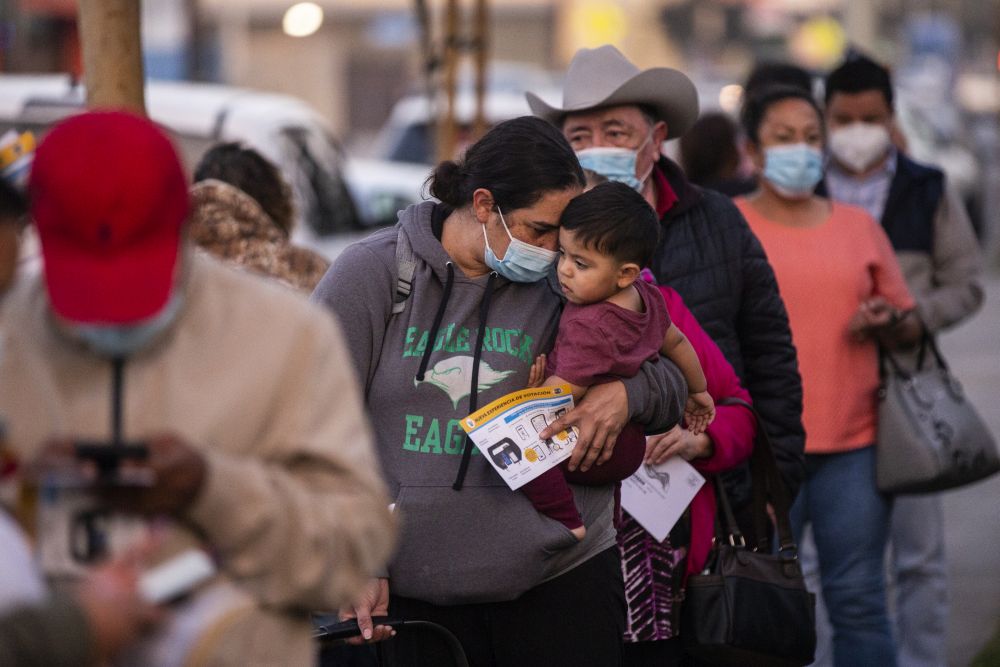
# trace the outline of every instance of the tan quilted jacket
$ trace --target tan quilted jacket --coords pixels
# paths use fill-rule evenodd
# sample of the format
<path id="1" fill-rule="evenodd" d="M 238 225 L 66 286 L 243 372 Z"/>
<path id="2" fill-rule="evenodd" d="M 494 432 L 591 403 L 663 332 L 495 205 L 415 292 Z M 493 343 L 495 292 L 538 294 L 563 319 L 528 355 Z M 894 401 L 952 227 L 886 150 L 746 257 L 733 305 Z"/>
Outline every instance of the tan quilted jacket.
<path id="1" fill-rule="evenodd" d="M 210 179 L 195 184 L 191 189 L 192 209 L 189 228 L 190 236 L 196 244 L 217 257 L 277 279 L 293 287 L 310 293 L 328 269 L 329 262 L 317 253 L 290 243 L 286 232 L 273 221 L 253 198 L 238 188 L 218 180 Z"/>

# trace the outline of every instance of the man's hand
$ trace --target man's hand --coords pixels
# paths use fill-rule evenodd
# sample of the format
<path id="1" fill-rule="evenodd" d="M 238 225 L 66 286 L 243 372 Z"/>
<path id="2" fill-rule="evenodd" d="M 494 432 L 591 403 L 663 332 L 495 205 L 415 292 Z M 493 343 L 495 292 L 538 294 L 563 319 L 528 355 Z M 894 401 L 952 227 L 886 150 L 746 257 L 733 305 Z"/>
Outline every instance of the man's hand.
<path id="1" fill-rule="evenodd" d="M 148 457 L 141 461 L 126 459 L 121 462 L 119 470 L 127 477 L 130 472 L 146 472 L 153 482 L 148 486 L 101 485 L 94 461 L 77 459 L 73 441 L 68 439 L 53 440 L 47 443 L 30 467 L 30 475 L 37 477 L 52 469 L 72 469 L 95 484 L 95 488 L 112 510 L 151 515 L 159 514 L 178 515 L 194 501 L 204 482 L 207 470 L 204 457 L 196 450 L 175 435 L 166 434 L 152 437 L 147 442 Z"/>
<path id="2" fill-rule="evenodd" d="M 80 583 L 76 591 L 76 598 L 88 621 L 99 664 L 105 664 L 120 651 L 135 641 L 163 617 L 163 611 L 143 600 L 138 589 L 141 554 L 149 549 L 132 549 L 127 553 L 90 571 Z"/>
<path id="3" fill-rule="evenodd" d="M 150 515 L 160 514 L 179 515 L 193 503 L 204 483 L 207 472 L 205 459 L 199 452 L 175 435 L 165 434 L 152 437 L 147 441 L 148 455 L 144 462 L 126 461 L 121 465 L 123 471 L 133 468 L 144 468 L 152 472 L 154 482 L 148 487 L 127 487 L 111 486 L 101 489 L 101 493 L 112 508 L 122 511 Z"/>
<path id="4" fill-rule="evenodd" d="M 353 607 L 340 608 L 339 617 L 341 621 L 356 618 L 363 635 L 347 640 L 352 644 L 373 643 L 394 637 L 397 632 L 388 626 L 382 625 L 373 627 L 372 616 L 384 616 L 388 615 L 389 593 L 389 580 L 385 578 L 378 578 L 371 581 Z"/>
<path id="5" fill-rule="evenodd" d="M 646 453 L 643 462 L 650 465 L 656 465 L 662 463 L 672 456 L 679 455 L 686 461 L 711 456 L 714 450 L 712 441 L 706 433 L 695 435 L 688 430 L 676 426 L 665 433 L 649 436 L 646 440 Z"/>
<path id="6" fill-rule="evenodd" d="M 568 463 L 569 470 L 587 471 L 595 464 L 600 465 L 609 459 L 613 451 L 616 439 L 628 421 L 628 400 L 624 385 L 620 380 L 590 387 L 585 397 L 575 408 L 552 423 L 538 435 L 544 440 L 575 426 L 579 432 L 577 442 Z"/>

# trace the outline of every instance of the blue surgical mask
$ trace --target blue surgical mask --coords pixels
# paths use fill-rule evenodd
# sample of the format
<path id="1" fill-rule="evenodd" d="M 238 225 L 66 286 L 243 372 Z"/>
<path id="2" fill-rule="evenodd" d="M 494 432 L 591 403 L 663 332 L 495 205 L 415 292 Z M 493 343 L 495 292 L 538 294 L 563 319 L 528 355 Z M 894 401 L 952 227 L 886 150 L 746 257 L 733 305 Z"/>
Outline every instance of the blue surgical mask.
<path id="1" fill-rule="evenodd" d="M 514 282 L 527 283 L 533 283 L 545 278 L 558 256 L 557 252 L 538 247 L 515 238 L 511 234 L 500 209 L 497 207 L 501 222 L 510 240 L 508 247 L 502 260 L 497 258 L 490 247 L 484 224 L 483 228 L 485 243 L 485 261 L 488 266 L 502 276 Z"/>
<path id="2" fill-rule="evenodd" d="M 172 325 L 182 309 L 183 301 L 179 291 L 175 291 L 166 305 L 159 313 L 139 323 L 126 325 L 82 324 L 70 324 L 66 327 L 72 336 L 80 340 L 97 353 L 109 357 L 128 357 L 145 348 Z"/>
<path id="3" fill-rule="evenodd" d="M 763 175 L 780 195 L 790 199 L 802 199 L 811 196 L 823 175 L 823 155 L 821 151 L 804 143 L 774 146 L 765 149 L 765 165 Z"/>
<path id="4" fill-rule="evenodd" d="M 624 183 L 636 190 L 640 191 L 653 168 L 653 164 L 641 179 L 636 173 L 638 153 L 651 141 L 651 133 L 640 147 L 635 149 L 616 147 L 594 147 L 577 151 L 576 155 L 582 167 L 598 173 L 610 180 Z"/>

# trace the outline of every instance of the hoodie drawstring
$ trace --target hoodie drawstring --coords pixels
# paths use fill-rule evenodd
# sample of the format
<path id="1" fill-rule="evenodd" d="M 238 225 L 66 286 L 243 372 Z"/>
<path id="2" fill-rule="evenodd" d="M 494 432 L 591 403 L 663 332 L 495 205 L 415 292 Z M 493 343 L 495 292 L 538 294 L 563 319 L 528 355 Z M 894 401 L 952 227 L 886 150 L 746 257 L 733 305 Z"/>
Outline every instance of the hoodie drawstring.
<path id="1" fill-rule="evenodd" d="M 446 262 L 447 277 L 441 299 L 430 331 L 430 335 L 421 360 L 416 377 L 417 382 L 423 382 L 431 354 L 435 345 L 436 339 L 450 295 L 454 281 L 454 268 L 452 262 Z"/>
<path id="2" fill-rule="evenodd" d="M 479 320 L 479 325 L 473 359 L 471 384 L 469 398 L 469 415 L 477 410 L 478 404 L 479 367 L 487 319 L 489 312 L 494 282 L 498 274 L 494 272 L 490 272 L 483 299 L 480 305 Z M 470 463 L 472 451 L 475 446 L 470 437 L 466 435 L 459 469 L 452 488 L 457 491 L 462 489 L 465 477 Z"/>

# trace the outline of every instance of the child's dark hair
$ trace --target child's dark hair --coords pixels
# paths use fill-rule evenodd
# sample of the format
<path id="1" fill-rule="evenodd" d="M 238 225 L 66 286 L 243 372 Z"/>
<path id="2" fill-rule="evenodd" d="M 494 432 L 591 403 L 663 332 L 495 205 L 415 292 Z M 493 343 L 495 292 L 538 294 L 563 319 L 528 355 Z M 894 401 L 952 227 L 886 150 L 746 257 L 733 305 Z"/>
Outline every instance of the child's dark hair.
<path id="1" fill-rule="evenodd" d="M 823 115 L 816 101 L 810 93 L 798 87 L 785 85 L 774 85 L 760 90 L 746 101 L 741 112 L 741 120 L 745 135 L 755 146 L 760 144 L 759 131 L 768 110 L 777 103 L 790 99 L 797 99 L 807 102 L 814 110 L 822 123 Z"/>
<path id="2" fill-rule="evenodd" d="M 889 108 L 893 107 L 893 93 L 890 73 L 888 69 L 871 59 L 859 53 L 855 53 L 828 75 L 825 84 L 825 103 L 828 105 L 833 95 L 838 92 L 849 94 L 854 94 L 874 90 L 881 92 Z"/>
<path id="3" fill-rule="evenodd" d="M 621 262 L 634 262 L 645 268 L 651 259 L 659 240 L 659 222 L 654 211 L 645 199 L 628 185 L 613 181 L 600 184 L 571 200 L 561 216 L 560 223 L 562 228 L 572 231 L 579 242 Z"/>
<path id="4" fill-rule="evenodd" d="M 276 165 L 265 158 L 255 150 L 234 142 L 218 144 L 210 148 L 203 156 L 194 171 L 193 180 L 197 182 L 209 179 L 216 179 L 232 185 L 253 198 L 276 225 L 286 232 L 290 232 L 294 221 L 294 207 L 291 189 Z"/>
<path id="5" fill-rule="evenodd" d="M 430 193 L 451 208 L 459 208 L 471 203 L 475 189 L 484 188 L 489 190 L 498 206 L 503 210 L 513 210 L 533 206 L 545 193 L 584 186 L 584 175 L 575 154 L 562 133 L 549 123 L 538 118 L 526 116 L 499 123 L 468 148 L 463 158 L 458 162 L 449 160 L 440 163 L 429 178 Z"/>

